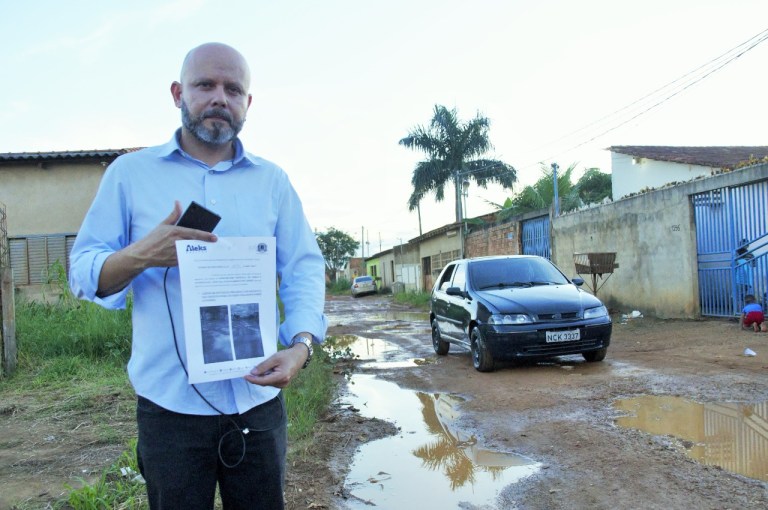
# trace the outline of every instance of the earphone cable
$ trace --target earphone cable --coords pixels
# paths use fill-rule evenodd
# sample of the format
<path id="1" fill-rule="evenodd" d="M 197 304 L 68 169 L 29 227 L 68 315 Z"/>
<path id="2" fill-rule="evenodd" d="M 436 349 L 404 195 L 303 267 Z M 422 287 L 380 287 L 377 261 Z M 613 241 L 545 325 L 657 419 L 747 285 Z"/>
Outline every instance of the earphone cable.
<path id="1" fill-rule="evenodd" d="M 246 442 L 244 436 L 251 431 L 247 428 L 241 428 L 232 417 L 225 414 L 204 397 L 195 385 L 191 384 L 192 388 L 197 394 L 207 405 L 221 416 L 228 418 L 235 428 L 226 432 L 219 438 L 218 451 L 219 458 L 223 465 L 228 468 L 233 468 L 240 464 L 244 459 L 246 454 Z M 222 447 L 225 439 L 234 432 L 240 432 L 240 438 L 242 443 L 240 456 L 234 463 L 230 464 L 224 458 L 222 451 Z M 163 280 L 163 286 L 168 313 L 173 336 L 175 350 L 179 361 L 185 374 L 188 378 L 189 374 L 181 356 L 176 334 L 175 327 L 167 291 L 167 278 L 170 267 L 166 268 Z"/>

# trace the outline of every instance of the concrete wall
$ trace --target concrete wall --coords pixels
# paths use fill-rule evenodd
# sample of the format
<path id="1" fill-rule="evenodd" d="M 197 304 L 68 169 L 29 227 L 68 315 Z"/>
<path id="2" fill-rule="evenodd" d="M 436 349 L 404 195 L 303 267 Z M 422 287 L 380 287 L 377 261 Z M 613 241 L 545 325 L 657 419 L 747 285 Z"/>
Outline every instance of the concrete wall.
<path id="1" fill-rule="evenodd" d="M 691 216 L 687 195 L 679 187 L 667 190 L 649 193 L 607 205 L 553 219 L 553 241 L 552 260 L 569 276 L 577 275 L 572 254 L 588 252 L 615 252 L 620 266 L 611 276 L 597 281 L 598 288 L 597 295 L 610 307 L 628 311 L 637 310 L 662 318 L 677 317 L 694 317 L 697 313 L 697 301 L 691 298 L 698 294 L 696 259 L 695 229 Z M 588 274 L 581 274 L 587 281 L 592 277 Z"/>
<path id="2" fill-rule="evenodd" d="M 643 189 L 650 188 L 658 188 L 673 182 L 686 182 L 697 177 L 710 175 L 717 169 L 709 167 L 654 160 L 645 158 L 637 158 L 629 155 L 612 152 L 611 157 L 612 181 L 612 195 L 615 200 L 623 198 L 632 193 L 636 193 Z"/>
<path id="3" fill-rule="evenodd" d="M 590 209 L 557 217 L 552 220 L 552 259 L 569 277 L 575 274 L 573 253 L 592 252 L 616 252 L 619 267 L 609 279 L 598 280 L 598 296 L 610 307 L 625 311 L 637 310 L 660 318 L 697 318 L 699 313 L 696 234 L 690 195 L 724 187 L 737 186 L 768 178 L 768 165 L 760 165 L 653 191 Z"/>
<path id="4" fill-rule="evenodd" d="M 41 166 L 27 163 L 21 164 L 0 166 L 0 202 L 6 204 L 8 236 L 14 236 L 72 233 L 77 232 L 99 186 L 105 167 L 98 163 L 75 163 L 47 162 Z"/>

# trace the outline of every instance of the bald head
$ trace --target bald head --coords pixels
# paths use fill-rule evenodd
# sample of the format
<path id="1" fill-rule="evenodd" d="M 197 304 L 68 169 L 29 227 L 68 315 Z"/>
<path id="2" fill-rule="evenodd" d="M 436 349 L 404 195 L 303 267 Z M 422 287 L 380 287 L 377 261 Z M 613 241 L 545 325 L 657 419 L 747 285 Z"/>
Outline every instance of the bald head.
<path id="1" fill-rule="evenodd" d="M 199 71 L 199 67 L 216 67 L 242 79 L 242 84 L 247 92 L 250 87 L 250 71 L 246 60 L 241 53 L 226 44 L 213 42 L 211 43 L 206 43 L 194 48 L 188 52 L 183 62 L 181 70 L 180 81 L 182 84 L 192 79 Z"/>
<path id="2" fill-rule="evenodd" d="M 232 47 L 219 43 L 207 43 L 193 49 L 187 54 L 182 66 L 180 80 L 171 84 L 171 90 L 176 106 L 181 109 L 182 117 L 181 143 L 183 148 L 196 157 L 201 155 L 192 153 L 193 147 L 198 147 L 201 153 L 212 152 L 211 162 L 216 160 L 219 151 L 226 151 L 243 126 L 252 99 L 249 92 L 250 82 L 250 72 L 245 57 Z"/>

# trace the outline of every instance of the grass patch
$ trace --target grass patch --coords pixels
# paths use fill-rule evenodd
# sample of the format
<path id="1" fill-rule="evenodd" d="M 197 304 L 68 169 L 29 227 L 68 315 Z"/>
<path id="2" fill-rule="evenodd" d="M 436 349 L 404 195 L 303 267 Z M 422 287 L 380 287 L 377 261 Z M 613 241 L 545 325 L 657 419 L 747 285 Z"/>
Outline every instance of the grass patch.
<path id="1" fill-rule="evenodd" d="M 318 418 L 326 412 L 335 392 L 335 386 L 332 375 L 333 371 L 333 362 L 326 350 L 317 348 L 312 361 L 284 391 L 285 395 L 288 414 L 288 429 L 289 441 L 296 444 L 296 450 L 303 450 L 302 444 L 306 441 L 311 441 L 312 432 Z"/>
<path id="2" fill-rule="evenodd" d="M 351 281 L 345 278 L 340 278 L 326 285 L 326 290 L 328 294 L 335 295 L 342 295 L 349 294 L 352 285 Z"/>
<path id="3" fill-rule="evenodd" d="M 110 311 L 88 302 L 79 302 L 66 293 L 56 304 L 21 302 L 16 305 L 16 332 L 19 356 L 18 369 L 12 377 L 0 380 L 0 410 L 21 411 L 20 420 L 45 420 L 51 423 L 61 423 L 62 430 L 71 430 L 85 423 L 92 424 L 91 445 L 125 445 L 122 455 L 100 474 L 98 481 L 77 488 L 69 487 L 67 495 L 53 504 L 53 508 L 82 510 L 97 509 L 147 509 L 145 486 L 134 479 L 138 471 L 135 453 L 135 396 L 125 370 L 131 347 L 131 310 Z M 335 392 L 333 377 L 334 357 L 325 350 L 317 348 L 312 363 L 284 390 L 288 411 L 289 457 L 295 460 L 310 454 L 312 432 L 319 417 L 324 414 Z M 19 509 L 32 508 L 21 505 Z"/>
<path id="4" fill-rule="evenodd" d="M 394 294 L 393 301 L 398 304 L 402 304 L 425 310 L 429 310 L 430 293 L 426 292 L 406 292 Z"/>
<path id="5" fill-rule="evenodd" d="M 76 489 L 69 487 L 70 491 L 67 497 L 58 502 L 53 508 L 60 509 L 89 510 L 112 509 L 131 509 L 142 510 L 148 508 L 145 485 L 140 481 L 136 455 L 136 440 L 134 439 L 116 462 L 102 473 L 98 482 Z"/>

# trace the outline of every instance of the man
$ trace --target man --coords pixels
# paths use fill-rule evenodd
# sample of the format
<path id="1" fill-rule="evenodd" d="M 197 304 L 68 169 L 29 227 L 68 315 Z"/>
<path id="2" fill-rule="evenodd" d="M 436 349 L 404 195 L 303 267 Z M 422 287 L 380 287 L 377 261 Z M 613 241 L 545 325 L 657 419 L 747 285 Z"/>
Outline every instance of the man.
<path id="1" fill-rule="evenodd" d="M 215 489 L 218 482 L 224 508 L 282 509 L 286 445 L 286 417 L 281 391 L 311 358 L 312 343 L 323 340 L 327 325 L 324 315 L 324 262 L 297 195 L 284 172 L 274 164 L 245 152 L 238 136 L 251 102 L 249 68 L 243 56 L 231 47 L 212 42 L 193 49 L 184 60 L 179 81 L 172 84 L 171 91 L 176 106 L 181 109 L 182 125 L 169 143 L 121 156 L 109 167 L 77 237 L 71 256 L 71 288 L 78 297 L 96 302 L 108 308 L 124 308 L 129 288 L 133 291 L 133 341 L 128 373 L 138 397 L 137 409 L 139 465 L 145 480 L 152 509 L 213 509 Z M 244 378 L 190 385 L 187 379 L 179 280 L 175 240 L 217 241 L 218 236 L 275 236 L 280 298 L 284 305 L 285 319 L 279 328 L 279 341 L 287 346 L 258 365 Z M 181 214 L 181 203 L 200 202 L 222 217 L 214 233 L 175 226 Z"/>

